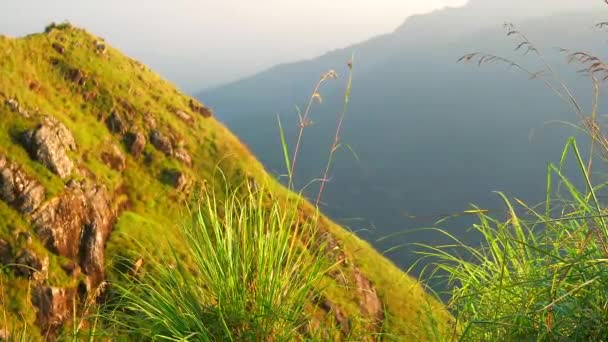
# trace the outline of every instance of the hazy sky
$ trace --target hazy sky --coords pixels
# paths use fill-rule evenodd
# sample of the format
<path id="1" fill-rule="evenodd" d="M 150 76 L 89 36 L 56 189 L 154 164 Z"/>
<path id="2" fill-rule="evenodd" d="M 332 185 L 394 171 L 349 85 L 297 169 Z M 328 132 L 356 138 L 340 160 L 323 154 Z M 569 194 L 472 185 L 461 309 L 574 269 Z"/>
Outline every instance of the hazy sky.
<path id="1" fill-rule="evenodd" d="M 41 31 L 49 22 L 67 20 L 107 39 L 109 43 L 150 66 L 186 90 L 194 92 L 206 87 L 245 76 L 278 63 L 310 58 L 330 50 L 352 44 L 379 34 L 392 31 L 410 15 L 430 11 L 441 7 L 463 5 L 467 0 L 93 0 L 0 0 L 0 34 L 15 36 Z"/>

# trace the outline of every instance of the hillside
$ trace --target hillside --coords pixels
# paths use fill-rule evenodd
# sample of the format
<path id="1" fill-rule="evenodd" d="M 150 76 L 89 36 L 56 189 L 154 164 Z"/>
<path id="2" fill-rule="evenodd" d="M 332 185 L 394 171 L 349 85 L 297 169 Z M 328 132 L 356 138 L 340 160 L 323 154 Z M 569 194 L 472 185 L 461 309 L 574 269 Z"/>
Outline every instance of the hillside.
<path id="1" fill-rule="evenodd" d="M 595 10 L 595 2 L 555 2 L 568 12 L 546 10 L 549 1 L 526 1 L 506 2 L 479 0 L 461 8 L 452 8 L 410 18 L 394 32 L 347 48 L 335 50 L 317 58 L 278 66 L 243 80 L 201 93 L 199 97 L 218 112 L 218 117 L 245 142 L 268 169 L 278 173 L 283 169 L 276 138 L 276 114 L 280 112 L 283 126 L 292 129 L 287 135 L 292 136 L 297 126 L 296 106 L 303 107 L 319 75 L 332 68 L 345 79 L 347 71 L 346 63 L 355 53 L 354 84 L 342 139 L 358 156 L 354 159 L 348 151 L 343 151 L 335 162 L 335 171 L 325 193 L 324 211 L 335 220 L 349 225 L 381 250 L 393 249 L 388 257 L 407 270 L 417 258 L 409 247 L 393 248 L 419 242 L 436 245 L 445 240 L 442 236 L 419 228 L 432 226 L 445 217 L 458 215 L 441 226 L 466 242 L 477 243 L 478 236 L 467 231 L 475 219 L 461 214 L 471 203 L 481 205 L 498 215 L 502 214 L 502 204 L 493 191 L 504 191 L 529 203 L 542 202 L 545 184 L 537 181 L 546 174 L 547 163 L 559 160 L 558 147 L 578 132 L 559 122 L 576 122 L 577 116 L 540 82 L 529 81 L 527 76 L 499 63 L 482 67 L 456 61 L 467 52 L 480 51 L 511 58 L 536 71 L 543 69 L 538 59 L 515 49 L 520 42 L 515 36 L 507 37 L 502 23 L 510 20 L 533 41 L 572 89 L 586 110 L 590 110 L 592 89 L 590 80 L 576 73 L 579 67 L 568 63 L 565 55 L 555 47 L 586 51 L 601 55 L 606 34 L 592 27 L 607 16 L 606 8 Z M 324 104 L 313 107 L 312 126 L 306 131 L 299 185 L 320 176 L 335 126 L 335 114 L 340 108 L 343 91 L 341 82 L 333 82 L 322 89 Z"/>
<path id="2" fill-rule="evenodd" d="M 119 271 L 114 261 L 121 257 L 131 258 L 134 263 L 144 250 L 161 256 L 170 252 L 168 245 L 179 251 L 184 242 L 177 238 L 177 225 L 189 219 L 185 207 L 195 189 L 219 182 L 216 176 L 220 170 L 229 184 L 248 182 L 270 183 L 276 200 L 286 201 L 289 193 L 269 176 L 261 165 L 238 139 L 212 116 L 211 111 L 163 80 L 141 63 L 124 56 L 101 39 L 69 25 L 47 27 L 46 32 L 17 39 L 0 36 L 0 260 L 4 266 L 0 276 L 2 318 L 0 324 L 33 324 L 46 336 L 56 334 L 83 300 L 104 292 L 99 287 L 116 277 Z M 337 324 L 340 330 L 371 335 L 375 331 L 404 337 L 425 339 L 429 307 L 443 323 L 449 318 L 445 310 L 428 297 L 417 283 L 353 234 L 322 217 L 320 222 L 338 269 L 325 279 L 316 317 Z M 315 211 L 307 204 L 300 208 L 307 216 Z"/>

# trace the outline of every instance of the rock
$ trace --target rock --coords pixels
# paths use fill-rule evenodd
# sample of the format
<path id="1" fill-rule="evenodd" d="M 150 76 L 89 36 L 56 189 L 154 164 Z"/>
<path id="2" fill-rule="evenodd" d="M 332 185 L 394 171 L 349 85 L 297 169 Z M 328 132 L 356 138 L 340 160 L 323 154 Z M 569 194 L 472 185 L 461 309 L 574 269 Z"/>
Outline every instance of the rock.
<path id="1" fill-rule="evenodd" d="M 22 213 L 27 214 L 31 213 L 37 209 L 43 201 L 45 196 L 45 189 L 41 184 L 32 178 L 28 177 L 15 163 L 9 161 L 4 155 L 0 153 L 0 198 L 8 204 Z"/>
<path id="2" fill-rule="evenodd" d="M 158 150 L 162 152 L 168 156 L 173 156 L 173 148 L 172 144 L 171 139 L 160 132 L 155 130 L 150 135 L 150 141 L 153 146 Z"/>
<path id="3" fill-rule="evenodd" d="M 73 83 L 77 85 L 82 87 L 85 86 L 88 79 L 88 77 L 84 71 L 79 69 L 70 69 L 67 74 L 67 78 Z"/>
<path id="4" fill-rule="evenodd" d="M 179 191 L 184 191 L 188 188 L 189 184 L 189 180 L 187 176 L 182 172 L 178 170 L 170 170 L 164 169 L 161 176 L 163 183 L 170 185 Z"/>
<path id="5" fill-rule="evenodd" d="M 360 298 L 360 305 L 362 310 L 365 315 L 372 319 L 377 323 L 382 321 L 384 317 L 383 306 L 378 296 L 369 279 L 364 276 L 359 269 L 355 267 L 354 269 L 355 285 Z"/>
<path id="6" fill-rule="evenodd" d="M 116 216 L 111 207 L 111 200 L 104 188 L 96 187 L 87 190 L 86 195 L 89 206 L 89 214 L 88 221 L 85 225 L 80 244 L 80 265 L 83 271 L 88 277 L 90 285 L 95 288 L 101 284 L 104 278 L 105 245 L 115 224 Z"/>
<path id="7" fill-rule="evenodd" d="M 13 263 L 15 264 L 15 276 L 33 278 L 35 273 L 43 271 L 43 263 L 37 255 L 32 251 L 28 249 L 23 249 L 18 255 L 15 259 Z"/>
<path id="8" fill-rule="evenodd" d="M 191 99 L 189 102 L 189 106 L 192 111 L 198 113 L 204 117 L 207 118 L 212 116 L 212 111 L 202 105 Z"/>
<path id="9" fill-rule="evenodd" d="M 156 129 L 157 127 L 157 123 L 156 119 L 152 113 L 148 112 L 145 112 L 143 116 L 145 125 L 146 124 L 147 129 Z"/>
<path id="10" fill-rule="evenodd" d="M 192 159 L 189 153 L 185 148 L 181 147 L 174 151 L 174 154 L 175 158 L 183 163 L 187 166 L 192 166 Z"/>
<path id="11" fill-rule="evenodd" d="M 66 151 L 76 149 L 75 141 L 70 131 L 61 123 L 56 119 L 52 117 L 46 117 L 43 122 L 35 129 L 24 134 L 24 144 L 32 157 L 44 165 L 63 179 L 67 178 L 71 174 L 74 164 L 69 158 Z"/>
<path id="12" fill-rule="evenodd" d="M 12 112 L 17 113 L 25 118 L 30 118 L 31 116 L 29 112 L 23 107 L 20 104 L 17 100 L 9 98 L 5 99 L 5 105 L 7 105 Z"/>
<path id="13" fill-rule="evenodd" d="M 110 151 L 106 151 L 102 152 L 101 157 L 102 161 L 109 167 L 114 170 L 119 171 L 124 171 L 126 167 L 126 159 L 118 147 L 114 145 L 111 145 Z"/>
<path id="14" fill-rule="evenodd" d="M 12 249 L 8 242 L 2 239 L 0 239 L 0 266 L 5 265 L 11 263 L 12 251 Z"/>
<path id="15" fill-rule="evenodd" d="M 56 42 L 52 44 L 52 48 L 60 54 L 64 54 L 65 53 L 65 49 L 63 45 L 57 42 Z"/>
<path id="16" fill-rule="evenodd" d="M 183 121 L 189 124 L 192 124 L 194 121 L 192 117 L 192 116 L 181 110 L 176 110 L 175 113 L 176 116 Z"/>
<path id="17" fill-rule="evenodd" d="M 67 191 L 60 196 L 48 202 L 35 213 L 32 219 L 37 234 L 48 249 L 59 255 L 78 261 L 83 271 L 89 278 L 91 286 L 96 287 L 104 279 L 104 246 L 113 228 L 116 218 L 116 214 L 111 206 L 112 200 L 104 187 L 86 184 L 71 182 Z"/>
<path id="18" fill-rule="evenodd" d="M 96 40 L 94 43 L 95 53 L 103 55 L 107 53 L 107 47 L 104 41 Z"/>
<path id="19" fill-rule="evenodd" d="M 120 114 L 115 110 L 113 110 L 111 114 L 106 118 L 105 123 L 108 129 L 113 133 L 120 134 L 124 134 L 126 131 L 126 126 L 127 126 Z"/>
<path id="20" fill-rule="evenodd" d="M 135 157 L 139 157 L 143 151 L 146 145 L 146 137 L 140 132 L 136 132 L 134 133 L 130 133 L 127 137 L 127 143 L 129 147 L 130 153 Z"/>
<path id="21" fill-rule="evenodd" d="M 56 339 L 56 335 L 65 322 L 70 319 L 73 311 L 75 298 L 75 290 L 40 285 L 34 289 L 32 295 L 32 303 L 37 309 L 36 319 L 37 325 L 41 328 L 42 336 L 47 336 L 52 340 Z"/>

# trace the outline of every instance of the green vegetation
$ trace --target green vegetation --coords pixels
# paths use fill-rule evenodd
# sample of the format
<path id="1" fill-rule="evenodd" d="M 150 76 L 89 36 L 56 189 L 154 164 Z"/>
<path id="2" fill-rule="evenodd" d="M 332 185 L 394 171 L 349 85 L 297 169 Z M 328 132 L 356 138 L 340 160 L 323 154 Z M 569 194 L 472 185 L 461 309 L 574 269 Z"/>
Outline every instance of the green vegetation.
<path id="1" fill-rule="evenodd" d="M 193 222 L 183 225 L 183 238 L 186 242 L 185 255 L 193 260 L 188 266 L 177 255 L 169 259 L 159 260 L 147 255 L 148 267 L 141 276 L 125 275 L 132 282 L 115 287 L 118 296 L 114 320 L 119 330 L 125 330 L 125 334 L 140 338 L 212 341 L 285 341 L 294 339 L 307 323 L 304 308 L 311 298 L 311 294 L 327 267 L 322 254 L 324 246 L 313 246 L 316 234 L 316 218 L 311 216 L 302 222 L 296 211 L 274 202 L 268 203 L 270 199 L 264 190 L 243 189 L 245 194 L 240 191 L 228 194 L 221 204 L 213 193 L 206 193 L 197 208 Z"/>
<path id="2" fill-rule="evenodd" d="M 566 52 L 570 61 L 582 64 L 595 88 L 591 112 L 587 113 L 567 85 L 559 76 L 532 42 L 512 25 L 506 24 L 507 35 L 520 39 L 516 49 L 535 55 L 545 67 L 541 72 L 532 72 L 520 63 L 494 55 L 476 53 L 465 55 L 460 61 L 474 61 L 480 65 L 497 62 L 504 63 L 540 80 L 573 110 L 579 119 L 580 129 L 588 134 L 591 141 L 588 159 L 584 157 L 574 138 L 570 138 L 557 165 L 552 164 L 548 167 L 546 201 L 540 205 L 530 206 L 519 200 L 512 201 L 499 192 L 506 206 L 507 219 L 497 219 L 474 207 L 480 222 L 472 227 L 483 237 L 479 247 L 467 246 L 449 233 L 440 231 L 454 242 L 440 246 L 422 246 L 421 257 L 432 261 L 431 277 L 445 277 L 451 287 L 449 307 L 456 317 L 458 329 L 454 333 L 454 338 L 463 341 L 603 341 L 608 337 L 608 244 L 608 231 L 606 210 L 600 196 L 607 184 L 595 168 L 603 170 L 608 146 L 599 115 L 600 81 L 608 72 L 608 66 L 598 58 L 585 52 Z M 567 162 L 574 162 L 580 175 L 578 183 L 565 175 Z M 600 166 L 593 162 L 600 158 Z"/>
<path id="3" fill-rule="evenodd" d="M 285 337 L 343 340 L 369 340 L 377 337 L 424 341 L 449 329 L 452 317 L 441 303 L 426 294 L 422 286 L 352 233 L 321 215 L 315 207 L 281 185 L 269 175 L 243 144 L 202 107 L 140 63 L 124 56 L 100 39 L 68 24 L 50 25 L 45 32 L 17 39 L 0 36 L 0 151 L 44 187 L 46 204 L 69 191 L 68 184 L 86 180 L 107 189 L 111 197 L 111 211 L 116 214 L 116 221 L 105 249 L 105 282 L 85 294 L 79 294 L 62 317 L 68 319 L 55 337 L 74 339 L 104 338 L 132 334 L 149 338 L 162 331 L 172 334 L 151 320 L 169 312 L 151 312 L 134 296 L 153 284 L 173 285 L 156 289 L 159 293 L 181 289 L 181 303 L 198 306 L 210 320 L 197 322 L 214 329 L 201 336 L 221 336 L 234 339 L 259 337 L 281 330 Z M 0 238 L 11 245 L 11 259 L 23 248 L 29 248 L 42 259 L 48 258 L 48 276 L 40 281 L 19 277 L 10 265 L 0 272 L 2 286 L 0 330 L 6 328 L 14 339 L 23 329 L 32 340 L 51 334 L 40 330 L 32 293 L 41 285 L 64 289 L 71 294 L 86 287 L 87 275 L 72 273 L 65 267 L 75 260 L 48 251 L 39 239 L 31 216 L 21 214 L 0 200 Z M 21 142 L 23 133 L 41 123 L 46 115 L 54 117 L 73 133 L 77 148 L 67 154 L 76 166 L 72 175 L 63 180 L 32 158 Z M 101 293 L 111 304 L 122 303 L 132 310 L 114 310 L 115 318 L 131 323 L 130 330 L 99 317 L 93 305 L 94 297 Z M 243 184 L 264 188 L 266 210 L 231 195 Z M 243 217 L 238 226 L 251 229 L 224 235 L 218 229 L 228 227 L 220 218 L 239 218 L 238 208 L 265 216 Z M 174 152 L 166 152 L 149 142 L 155 132 L 167 137 Z M 132 153 L 131 146 L 138 132 L 147 141 L 141 153 Z M 107 153 L 124 156 L 124 169 L 103 160 Z M 275 229 L 277 239 L 262 239 L 258 229 Z M 140 262 L 144 266 L 136 278 L 124 277 Z M 252 259 L 239 265 L 245 256 L 227 253 L 229 249 L 251 255 Z M 209 227 L 205 250 L 192 248 L 205 246 L 200 227 Z M 263 227 L 254 223 L 264 217 L 277 224 Z M 146 291 L 144 299 L 161 301 L 162 297 Z M 297 241 L 298 248 L 282 251 L 278 248 Z M 187 208 L 199 208 L 194 214 L 201 214 L 194 222 Z M 192 200 L 198 192 L 207 194 L 200 203 Z M 178 156 L 175 150 L 187 151 L 192 160 Z M 427 329 L 431 322 L 439 322 L 437 333 Z M 211 264 L 209 257 L 215 250 L 219 265 Z M 222 213 L 204 205 L 216 202 Z M 244 276 L 250 277 L 249 283 L 240 284 L 237 280 Z M 8 105 L 9 99 L 19 104 L 20 111 Z M 204 299 L 195 303 L 187 302 L 189 296 Z M 225 273 L 237 266 L 243 268 L 241 272 Z M 143 314 L 151 314 L 150 320 L 138 320 Z M 184 236 L 202 240 L 200 246 Z M 260 260 L 269 253 L 274 254 L 274 259 Z M 291 227 L 292 219 L 303 226 Z M 245 317 L 244 311 L 260 314 Z M 242 240 L 249 233 L 257 238 Z M 173 309 L 183 309 L 176 300 Z M 179 324 L 189 324 L 185 315 Z M 226 322 L 223 329 L 214 322 Z M 279 286 L 285 291 L 276 297 Z"/>

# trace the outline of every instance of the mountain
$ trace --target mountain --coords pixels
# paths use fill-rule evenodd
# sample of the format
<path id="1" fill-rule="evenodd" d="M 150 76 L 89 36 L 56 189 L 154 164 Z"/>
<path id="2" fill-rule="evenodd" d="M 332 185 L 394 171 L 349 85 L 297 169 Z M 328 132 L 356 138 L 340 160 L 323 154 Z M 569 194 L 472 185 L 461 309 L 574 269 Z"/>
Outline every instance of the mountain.
<path id="1" fill-rule="evenodd" d="M 221 172 L 226 186 L 247 182 L 269 185 L 274 200 L 286 203 L 290 193 L 276 182 L 238 139 L 214 118 L 208 108 L 184 94 L 139 62 L 124 56 L 101 39 L 68 24 L 48 26 L 46 32 L 17 39 L 0 36 L 0 254 L 0 300 L 3 316 L 0 320 L 0 339 L 5 338 L 11 326 L 27 324 L 29 333 L 39 332 L 46 338 L 55 334 L 69 321 L 74 309 L 102 299 L 104 284 L 113 282 L 122 275 L 118 261 L 125 257 L 134 265 L 147 261 L 137 258 L 148 253 L 167 258 L 185 247 L 177 226 L 189 215 L 184 206 L 197 188 L 220 181 L 215 177 Z M 424 336 L 422 322 L 429 316 L 416 314 L 429 304 L 437 317 L 450 318 L 443 307 L 425 295 L 422 287 L 357 237 L 323 216 L 319 223 L 336 263 L 335 271 L 323 281 L 323 301 L 310 303 L 326 314 L 315 319 L 343 330 L 376 329 L 399 336 Z M 305 203 L 300 209 L 304 218 L 315 214 L 315 208 Z M 347 322 L 376 322 L 371 326 Z"/>
<path id="2" fill-rule="evenodd" d="M 555 48 L 559 47 L 596 53 L 605 47 L 606 34 L 593 26 L 608 16 L 608 11 L 601 4 L 561 1 L 525 1 L 505 2 L 477 0 L 461 8 L 450 8 L 410 18 L 392 33 L 346 48 L 333 51 L 314 59 L 278 66 L 243 80 L 200 93 L 197 97 L 210 105 L 220 119 L 247 144 L 269 170 L 281 175 L 285 171 L 276 116 L 279 112 L 289 141 L 293 144 L 298 124 L 295 107 L 304 108 L 319 75 L 333 68 L 345 79 L 348 72 L 346 64 L 354 53 L 354 83 L 342 138 L 358 157 L 345 150 L 339 154 L 324 197 L 324 211 L 373 243 L 380 250 L 392 249 L 388 256 L 406 270 L 419 258 L 408 244 L 419 243 L 437 244 L 446 240 L 439 234 L 417 228 L 434 226 L 441 218 L 453 217 L 440 225 L 466 242 L 476 243 L 476 237 L 466 231 L 474 221 L 462 213 L 473 203 L 500 214 L 505 209 L 494 191 L 503 191 L 533 204 L 543 201 L 547 165 L 558 160 L 567 137 L 579 133 L 558 121 L 576 122 L 577 116 L 540 81 L 534 80 L 503 63 L 493 63 L 477 69 L 474 63 L 456 63 L 460 57 L 471 52 L 480 51 L 514 59 L 535 72 L 544 67 L 535 54 L 515 49 L 523 39 L 517 35 L 507 36 L 502 24 L 507 20 L 527 36 L 579 98 L 586 110 L 591 110 L 591 80 L 578 73 L 580 66 L 567 63 L 566 53 Z M 336 115 L 340 111 L 344 82 L 331 82 L 322 87 L 323 104 L 313 106 L 312 126 L 306 129 L 297 175 L 300 187 L 320 177 L 332 142 Z M 319 182 L 307 187 L 308 196 L 315 196 Z"/>

